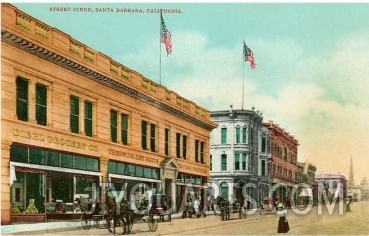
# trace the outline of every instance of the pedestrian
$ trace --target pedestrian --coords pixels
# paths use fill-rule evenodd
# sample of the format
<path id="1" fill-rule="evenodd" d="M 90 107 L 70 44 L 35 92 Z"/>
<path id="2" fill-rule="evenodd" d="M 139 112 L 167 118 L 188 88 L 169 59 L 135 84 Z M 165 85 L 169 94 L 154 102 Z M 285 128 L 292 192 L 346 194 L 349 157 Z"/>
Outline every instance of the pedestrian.
<path id="1" fill-rule="evenodd" d="M 287 210 L 282 203 L 279 203 L 277 207 L 277 213 L 276 211 L 277 216 L 279 216 L 278 226 L 277 233 L 286 233 L 288 232 L 290 228 L 289 227 L 288 221 L 286 217 L 287 213 Z"/>
<path id="2" fill-rule="evenodd" d="M 351 212 L 350 205 L 351 202 L 349 197 L 348 199 L 347 197 L 346 202 L 346 212 Z"/>

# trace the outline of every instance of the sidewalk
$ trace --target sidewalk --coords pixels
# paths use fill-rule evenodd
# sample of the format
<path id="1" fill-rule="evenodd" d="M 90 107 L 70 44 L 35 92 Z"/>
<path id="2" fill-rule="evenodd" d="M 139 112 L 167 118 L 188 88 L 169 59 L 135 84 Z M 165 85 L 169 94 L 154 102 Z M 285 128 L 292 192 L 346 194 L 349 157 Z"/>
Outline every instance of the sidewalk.
<path id="1" fill-rule="evenodd" d="M 16 235 L 14 234 L 23 235 L 28 235 L 43 234 L 53 232 L 58 232 L 75 230 L 79 230 L 83 229 L 82 224 L 81 226 L 81 221 L 55 221 L 57 222 L 31 223 L 25 224 L 21 224 L 5 225 L 1 226 L 1 235 Z M 253 214 L 250 214 L 247 216 L 247 220 L 258 219 L 260 218 L 259 210 Z M 172 220 L 182 219 L 182 213 L 176 213 L 172 215 Z M 214 211 L 207 211 L 206 216 L 214 215 Z M 194 214 L 191 218 L 197 218 Z M 221 217 L 218 215 L 217 213 L 217 217 Z M 203 216 L 200 217 L 203 218 Z M 265 216 L 262 217 L 265 218 Z"/>

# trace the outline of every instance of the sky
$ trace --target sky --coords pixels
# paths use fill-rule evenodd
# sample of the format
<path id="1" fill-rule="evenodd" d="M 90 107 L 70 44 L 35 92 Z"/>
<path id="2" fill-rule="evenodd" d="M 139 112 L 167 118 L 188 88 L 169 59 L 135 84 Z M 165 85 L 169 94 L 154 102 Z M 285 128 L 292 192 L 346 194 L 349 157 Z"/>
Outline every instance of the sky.
<path id="1" fill-rule="evenodd" d="M 317 167 L 317 173 L 343 173 L 348 179 L 351 157 L 353 162 L 355 184 L 359 184 L 363 177 L 368 177 L 369 131 L 369 101 L 368 97 L 369 71 L 369 4 L 365 2 L 346 3 L 308 2 L 299 3 L 287 2 L 234 2 L 226 3 L 216 2 L 188 3 L 175 1 L 168 3 L 131 1 L 130 3 L 113 1 L 109 3 L 96 2 L 32 3 L 12 2 L 19 9 L 55 28 L 64 32 L 85 45 L 110 57 L 114 60 L 209 110 L 228 110 L 230 105 L 235 109 L 249 109 L 253 107 L 262 113 L 264 122 L 272 121 L 278 124 L 298 140 L 298 161 L 311 163 Z M 172 36 L 172 53 L 167 56 L 164 45 L 160 44 L 160 14 L 147 12 L 153 9 L 169 9 L 176 13 L 164 13 L 163 17 L 167 28 Z M 249 62 L 243 61 L 243 41 L 253 52 L 257 67 L 251 70 Z M 117 9 L 140 9 L 143 12 L 117 12 Z M 70 7 L 70 11 L 54 11 L 55 7 Z M 74 11 L 78 8 L 91 8 L 91 12 Z M 101 12 L 102 8 L 111 8 L 113 12 Z"/>

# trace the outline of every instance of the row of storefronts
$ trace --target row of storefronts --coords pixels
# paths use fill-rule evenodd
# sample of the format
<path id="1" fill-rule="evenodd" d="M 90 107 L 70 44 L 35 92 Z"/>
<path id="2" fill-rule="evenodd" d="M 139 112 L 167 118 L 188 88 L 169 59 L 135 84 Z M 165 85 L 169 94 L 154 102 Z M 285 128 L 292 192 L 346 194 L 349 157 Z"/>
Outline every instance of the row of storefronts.
<path id="1" fill-rule="evenodd" d="M 137 207 L 142 198 L 149 199 L 153 193 L 164 193 L 171 201 L 174 211 L 180 211 L 183 196 L 190 194 L 198 196 L 203 195 L 209 180 L 209 133 L 217 125 L 209 120 L 209 111 L 114 61 L 107 56 L 94 50 L 72 38 L 63 32 L 51 27 L 19 10 L 10 4 L 2 3 L 2 110 L 1 123 L 2 127 L 1 176 L 2 192 L 1 201 L 1 224 L 9 224 L 23 222 L 40 222 L 58 220 L 79 220 L 83 212 L 99 202 L 103 207 L 107 190 L 118 200 L 125 198 L 130 201 L 132 207 Z"/>

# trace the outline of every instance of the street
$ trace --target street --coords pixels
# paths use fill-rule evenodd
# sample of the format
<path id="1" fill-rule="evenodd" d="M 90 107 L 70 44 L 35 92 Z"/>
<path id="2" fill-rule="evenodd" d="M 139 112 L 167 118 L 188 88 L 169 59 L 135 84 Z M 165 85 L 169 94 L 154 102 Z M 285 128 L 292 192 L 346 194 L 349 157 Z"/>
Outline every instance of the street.
<path id="1" fill-rule="evenodd" d="M 206 217 L 187 219 L 174 219 L 170 222 L 159 223 L 157 232 L 151 232 L 146 223 L 142 223 L 134 224 L 131 234 L 142 235 L 273 235 L 277 234 L 278 217 L 274 214 L 260 215 L 258 211 L 257 213 L 250 215 L 245 219 L 238 219 L 237 214 L 231 215 L 231 220 L 222 221 L 219 216 L 210 215 Z M 290 225 L 290 231 L 286 234 L 295 235 L 369 235 L 369 218 L 368 214 L 369 206 L 369 202 L 358 202 L 351 205 L 351 212 L 345 212 L 341 214 L 337 203 L 330 215 L 326 206 L 322 205 L 322 214 L 318 214 L 318 207 L 314 206 L 307 214 L 296 214 L 289 208 L 287 217 Z M 107 235 L 111 234 L 105 229 L 90 228 L 89 230 L 77 230 L 58 232 L 37 233 L 40 235 Z M 122 234 L 122 228 L 116 228 L 116 234 Z"/>

